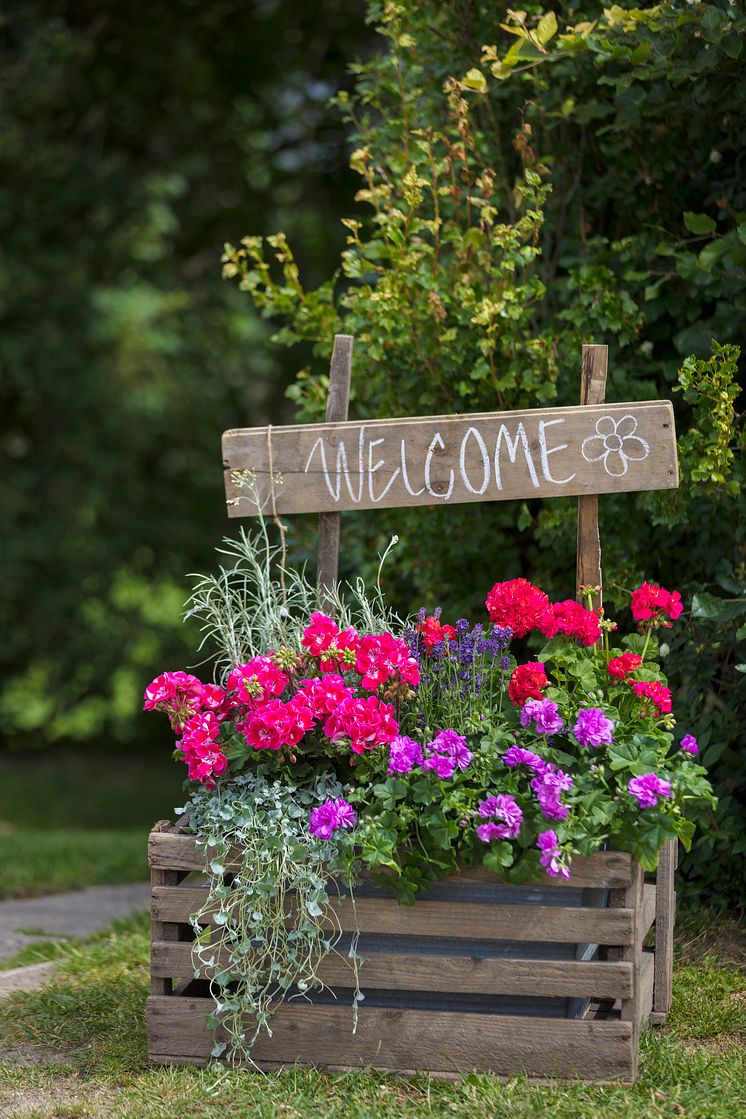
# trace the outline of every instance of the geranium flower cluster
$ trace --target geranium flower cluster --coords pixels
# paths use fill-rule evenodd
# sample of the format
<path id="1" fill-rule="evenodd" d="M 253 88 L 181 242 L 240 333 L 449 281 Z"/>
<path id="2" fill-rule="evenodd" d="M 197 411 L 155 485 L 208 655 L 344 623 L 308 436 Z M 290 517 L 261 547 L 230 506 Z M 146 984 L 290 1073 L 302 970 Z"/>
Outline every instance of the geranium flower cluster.
<path id="1" fill-rule="evenodd" d="M 388 774 L 408 774 L 418 767 L 444 780 L 453 776 L 456 770 L 466 771 L 472 761 L 473 753 L 468 747 L 466 738 L 450 728 L 445 728 L 423 747 L 417 741 L 407 736 L 397 736 L 391 742 L 389 749 Z"/>
<path id="2" fill-rule="evenodd" d="M 316 612 L 311 615 L 309 623 L 303 634 L 302 645 L 312 657 L 318 659 L 320 672 L 353 670 L 361 676 L 361 686 L 371 692 L 390 681 L 399 681 L 411 686 L 416 686 L 420 680 L 419 667 L 411 653 L 406 641 L 388 632 L 378 635 L 358 635 L 352 626 L 340 631 L 333 619 L 320 612 Z"/>
<path id="3" fill-rule="evenodd" d="M 672 623 L 680 617 L 683 611 L 683 606 L 679 591 L 671 592 L 655 583 L 643 582 L 640 587 L 631 593 L 631 609 L 633 617 L 641 629 L 660 627 L 670 628 Z"/>
<path id="4" fill-rule="evenodd" d="M 536 630 L 548 638 L 561 634 L 580 641 L 585 646 L 594 645 L 599 639 L 602 633 L 599 613 L 587 609 L 577 601 L 569 599 L 552 604 L 545 593 L 525 579 L 518 578 L 494 584 L 486 599 L 486 606 L 491 620 L 501 626 L 508 626 L 516 637 L 523 637 Z"/>
<path id="5" fill-rule="evenodd" d="M 499 840 L 518 837 L 523 821 L 523 813 L 513 796 L 506 794 L 498 794 L 489 796 L 479 804 L 478 811 L 480 817 L 484 818 L 487 822 L 481 824 L 476 827 L 476 833 L 481 842 L 488 843 L 495 839 Z"/>
<path id="6" fill-rule="evenodd" d="M 311 614 L 293 649 L 281 648 L 234 665 L 221 688 L 183 672 L 163 673 L 146 688 L 144 707 L 167 713 L 190 778 L 212 789 L 258 757 L 275 758 L 281 781 L 301 751 L 320 754 L 342 796 L 330 797 L 310 810 L 307 834 L 336 856 L 343 850 L 373 867 L 398 869 L 406 900 L 427 884 L 426 858 L 441 869 L 480 857 L 498 872 L 523 860 L 554 878 L 569 879 L 573 849 L 588 855 L 606 840 L 631 851 L 647 868 L 664 836 L 689 836 L 683 824 L 687 798 L 707 802 L 709 787 L 694 759 L 700 747 L 692 734 L 683 734 L 674 748 L 672 696 L 656 663 L 648 656 L 654 627 L 667 626 L 681 614 L 680 594 L 646 582 L 631 595 L 632 616 L 646 633 L 620 639 L 620 646 L 609 647 L 615 624 L 573 600 L 552 602 L 541 589 L 521 578 L 493 584 L 486 601 L 490 622 L 442 621 L 440 609 L 421 610 L 402 633 L 361 633 L 319 611 Z M 537 634 L 549 641 L 535 659 L 516 663 L 510 642 L 528 638 L 538 648 Z"/>
<path id="7" fill-rule="evenodd" d="M 354 827 L 357 821 L 357 815 L 352 805 L 342 797 L 333 799 L 328 799 L 311 811 L 309 822 L 309 833 L 316 838 L 328 841 L 336 830 L 343 829 L 350 829 Z"/>
<path id="8" fill-rule="evenodd" d="M 507 750 L 502 759 L 505 766 L 512 768 L 519 766 L 525 767 L 534 774 L 529 783 L 531 790 L 534 794 L 540 810 L 546 819 L 555 820 L 565 819 L 570 811 L 562 799 L 562 793 L 572 788 L 574 783 L 572 777 L 552 763 L 545 760 L 530 750 L 514 745 Z"/>
<path id="9" fill-rule="evenodd" d="M 243 737 L 247 750 L 285 751 L 288 759 L 294 760 L 293 752 L 308 735 L 319 730 L 327 742 L 359 754 L 392 741 L 399 731 L 394 704 L 385 699 L 390 694 L 397 699 L 410 694 L 419 681 L 419 669 L 406 641 L 389 633 L 360 635 L 352 626 L 341 630 L 332 618 L 318 611 L 312 614 L 301 638 L 304 655 L 285 650 L 255 657 L 234 667 L 227 677 L 225 688 L 200 682 L 197 677 L 181 672 L 163 673 L 146 688 L 144 709 L 165 711 L 181 737 L 176 746 L 187 765 L 190 778 L 213 788 L 215 778 L 225 773 L 229 763 L 220 744 L 236 733 Z"/>

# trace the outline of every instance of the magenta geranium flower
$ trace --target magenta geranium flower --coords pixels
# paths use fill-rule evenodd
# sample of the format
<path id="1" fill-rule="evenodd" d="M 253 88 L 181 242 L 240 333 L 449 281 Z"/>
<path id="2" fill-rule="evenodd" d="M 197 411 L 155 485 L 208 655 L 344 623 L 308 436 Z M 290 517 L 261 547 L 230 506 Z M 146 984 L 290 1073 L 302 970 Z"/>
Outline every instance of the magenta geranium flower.
<path id="1" fill-rule="evenodd" d="M 530 750 L 520 747 L 516 745 L 512 745 L 505 753 L 502 758 L 505 765 L 509 767 L 514 767 L 518 765 L 525 765 L 538 773 L 543 771 L 547 763 L 540 757 Z"/>
<path id="2" fill-rule="evenodd" d="M 656 806 L 659 798 L 671 796 L 672 788 L 670 782 L 663 780 L 653 773 L 649 773 L 629 779 L 627 786 L 629 793 L 636 798 L 641 808 Z"/>
<path id="3" fill-rule="evenodd" d="M 409 773 L 415 767 L 422 764 L 424 757 L 422 746 L 408 736 L 396 736 L 391 742 L 389 748 L 389 763 L 387 771 L 389 775 L 396 773 L 403 774 Z"/>
<path id="4" fill-rule="evenodd" d="M 694 755 L 698 754 L 699 748 L 697 740 L 693 735 L 687 734 L 682 737 L 680 745 L 682 750 L 690 754 Z"/>
<path id="5" fill-rule="evenodd" d="M 339 705 L 327 718 L 323 726 L 324 732 L 331 741 L 340 742 L 349 739 L 351 749 L 356 753 L 361 753 L 365 750 L 374 748 L 378 745 L 391 742 L 398 733 L 399 727 L 394 717 L 395 711 L 391 704 L 383 703 L 374 696 L 370 696 L 364 699 L 349 697 L 343 700 Z"/>
<path id="6" fill-rule="evenodd" d="M 353 807 L 343 798 L 329 799 L 311 811 L 309 821 L 309 831 L 312 836 L 325 840 L 330 839 L 333 833 L 340 828 L 349 829 L 353 827 L 357 821 L 357 815 Z"/>
<path id="7" fill-rule="evenodd" d="M 548 736 L 559 733 L 564 728 L 564 721 L 558 713 L 559 709 L 557 704 L 547 699 L 528 699 L 521 710 L 520 721 L 522 727 L 527 728 L 533 724 L 533 728 L 537 734 Z"/>
<path id="8" fill-rule="evenodd" d="M 587 708 L 579 711 L 572 732 L 577 741 L 582 745 L 596 747 L 609 744 L 613 741 L 614 722 L 608 718 L 600 708 Z"/>
<path id="9" fill-rule="evenodd" d="M 545 768 L 533 778 L 530 783 L 532 790 L 535 794 L 541 811 L 545 818 L 553 820 L 561 820 L 567 818 L 570 809 L 562 802 L 561 793 L 573 787 L 573 780 L 571 776 L 557 767 L 552 763 L 546 763 Z"/>
<path id="10" fill-rule="evenodd" d="M 489 842 L 493 839 L 515 838 L 519 834 L 523 821 L 523 812 L 513 797 L 508 794 L 497 794 L 488 797 L 479 804 L 478 811 L 480 816 L 493 822 L 477 826 L 476 833 L 483 842 Z M 500 823 L 494 823 L 495 819 Z"/>
<path id="11" fill-rule="evenodd" d="M 570 871 L 561 848 L 555 831 L 548 830 L 538 835 L 537 846 L 541 852 L 540 863 L 550 877 L 562 877 L 566 879 L 570 879 Z"/>

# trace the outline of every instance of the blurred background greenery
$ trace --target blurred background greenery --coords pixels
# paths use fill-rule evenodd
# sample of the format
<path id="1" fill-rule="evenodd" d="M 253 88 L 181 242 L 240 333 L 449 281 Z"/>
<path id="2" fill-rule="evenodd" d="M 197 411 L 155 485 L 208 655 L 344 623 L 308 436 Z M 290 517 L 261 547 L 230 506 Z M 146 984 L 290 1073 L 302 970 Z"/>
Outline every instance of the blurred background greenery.
<path id="1" fill-rule="evenodd" d="M 730 3 L 662 4 L 642 14 L 631 4 L 527 4 L 524 17 L 488 0 L 155 1 L 135 15 L 122 4 L 33 0 L 9 4 L 0 18 L 0 326 L 2 495 L 0 841 L 0 891 L 18 893 L 144 874 L 143 830 L 180 801 L 180 779 L 165 721 L 140 716 L 142 688 L 158 671 L 193 664 L 196 634 L 179 621 L 190 572 L 214 568 L 214 549 L 229 529 L 224 513 L 219 438 L 225 427 L 319 416 L 332 334 L 340 328 L 356 334 L 353 411 L 369 415 L 577 401 L 581 341 L 610 344 L 612 400 L 675 396 L 684 485 L 673 500 L 640 495 L 601 501 L 608 602 L 642 575 L 682 589 L 691 611 L 668 661 L 681 726 L 697 734 L 723 800 L 684 869 L 691 890 L 738 903 L 746 874 L 746 758 L 740 730 L 746 712 L 742 433 L 736 351 L 711 348 L 741 342 L 746 314 L 746 210 L 742 10 Z M 479 616 L 485 588 L 497 578 L 528 574 L 562 597 L 573 593 L 574 503 L 350 515 L 343 542 L 345 571 L 364 571 L 393 530 L 404 537 L 387 587 L 402 610 L 440 601 Z M 234 258 L 235 285 L 220 278 L 222 242 L 280 230 L 288 240 L 265 249 L 273 278 L 258 280 L 250 258 Z M 448 172 L 455 188 L 440 199 L 448 240 L 434 246 L 428 180 Z M 464 213 L 468 198 L 488 196 L 500 216 L 500 236 Z M 296 560 L 313 550 L 312 526 L 301 524 L 293 546 Z"/>

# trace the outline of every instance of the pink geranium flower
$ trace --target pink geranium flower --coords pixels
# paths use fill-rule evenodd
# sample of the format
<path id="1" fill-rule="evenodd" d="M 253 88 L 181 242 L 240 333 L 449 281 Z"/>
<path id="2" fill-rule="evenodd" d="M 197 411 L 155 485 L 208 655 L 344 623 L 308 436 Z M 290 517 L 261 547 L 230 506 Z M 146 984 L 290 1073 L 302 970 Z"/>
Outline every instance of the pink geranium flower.
<path id="1" fill-rule="evenodd" d="M 288 685 L 288 676 L 280 670 L 270 656 L 258 656 L 245 663 L 236 666 L 229 675 L 227 682 L 227 688 L 239 702 L 254 707 L 267 702 L 270 698 L 280 696 Z"/>
<path id="2" fill-rule="evenodd" d="M 655 583 L 643 582 L 640 587 L 631 593 L 631 610 L 634 618 L 641 628 L 660 626 L 670 628 L 671 622 L 677 620 L 683 611 L 680 593 L 676 591 L 671 592 Z"/>
<path id="3" fill-rule="evenodd" d="M 558 633 L 577 640 L 588 647 L 595 644 L 601 636 L 601 632 L 599 616 L 596 611 L 587 609 L 580 603 L 573 599 L 568 599 L 552 605 L 553 622 L 547 622 L 543 632 L 550 637 Z"/>
<path id="4" fill-rule="evenodd" d="M 420 677 L 419 668 L 406 641 L 389 633 L 378 635 L 367 635 L 361 639 L 356 660 L 356 669 L 362 676 L 361 685 L 367 690 L 374 690 L 395 676 L 412 685 L 418 684 Z"/>
<path id="5" fill-rule="evenodd" d="M 321 612 L 317 611 L 311 614 L 308 625 L 301 639 L 301 643 L 313 657 L 320 657 L 329 649 L 338 636 L 339 630 L 333 619 Z"/>
<path id="6" fill-rule="evenodd" d="M 398 725 L 394 717 L 394 707 L 371 696 L 364 699 L 349 697 L 343 700 L 339 705 L 327 718 L 323 725 L 324 732 L 332 742 L 340 742 L 349 739 L 352 751 L 358 753 L 392 741 L 398 733 Z"/>
<path id="7" fill-rule="evenodd" d="M 300 694 L 305 696 L 309 706 L 315 717 L 321 718 L 333 712 L 343 700 L 353 695 L 353 689 L 347 686 L 344 680 L 340 675 L 331 672 L 321 676 L 302 681 Z"/>
<path id="8" fill-rule="evenodd" d="M 669 714 L 672 710 L 671 692 L 668 687 L 655 681 L 638 681 L 633 684 L 633 691 L 640 698 L 649 702 L 658 714 Z"/>
<path id="9" fill-rule="evenodd" d="M 175 730 L 180 730 L 188 720 L 202 708 L 203 702 L 204 685 L 194 676 L 181 671 L 164 672 L 154 679 L 145 690 L 143 710 L 161 710 L 169 715 L 171 723 Z"/>

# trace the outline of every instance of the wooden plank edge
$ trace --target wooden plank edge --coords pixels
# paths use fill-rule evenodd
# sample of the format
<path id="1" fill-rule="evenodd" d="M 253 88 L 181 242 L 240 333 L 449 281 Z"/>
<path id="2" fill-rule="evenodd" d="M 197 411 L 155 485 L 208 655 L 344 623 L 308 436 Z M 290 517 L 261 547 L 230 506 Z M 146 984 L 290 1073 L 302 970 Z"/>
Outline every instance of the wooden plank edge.
<path id="1" fill-rule="evenodd" d="M 456 1039 L 449 1050 L 450 1040 L 444 1041 L 443 1016 L 437 1012 L 361 1009 L 357 1036 L 352 1034 L 350 1007 L 312 1007 L 296 1005 L 283 1007 L 273 1018 L 273 1037 L 257 1042 L 257 1064 L 272 1060 L 261 1050 L 270 1044 L 278 1051 L 278 1064 L 289 1060 L 279 1054 L 284 1049 L 294 1052 L 294 1059 L 310 1067 L 327 1068 L 336 1059 L 317 1058 L 319 1040 L 334 1048 L 336 1034 L 338 1043 L 358 1048 L 358 1060 L 348 1068 L 373 1068 L 396 1073 L 412 1066 L 398 1057 L 400 1050 L 425 1052 L 436 1068 L 419 1067 L 425 1071 L 454 1073 L 459 1076 L 478 1068 L 511 1077 L 522 1073 L 546 1079 L 622 1079 L 633 1074 L 634 1059 L 632 1022 L 533 1018 L 463 1013 L 448 1016 L 447 1037 Z M 184 1042 L 192 1047 L 192 1052 L 179 1054 L 180 1063 L 199 1063 L 208 1060 L 213 1041 L 198 1000 L 151 996 L 148 1000 L 148 1034 L 149 1056 L 168 1056 L 162 1043 L 184 1026 Z M 472 1047 L 491 1056 L 473 1061 Z M 385 1036 L 388 1053 L 382 1054 L 377 1035 Z M 520 1034 L 527 1034 L 526 1047 L 521 1049 Z M 303 1049 L 315 1055 L 303 1061 Z M 554 1062 L 551 1069 L 545 1068 L 549 1057 Z"/>
<path id="2" fill-rule="evenodd" d="M 370 953 L 360 968 L 361 989 L 418 991 L 515 996 L 525 995 L 529 989 L 532 996 L 549 997 L 629 998 L 632 992 L 632 964 L 619 962 L 560 960 L 533 960 L 491 957 L 483 958 L 438 956 L 436 968 L 431 957 L 424 959 L 414 952 L 410 954 Z M 192 944 L 157 941 L 151 945 L 151 974 L 174 979 L 192 974 Z M 332 953 L 318 967 L 319 978 L 330 987 L 350 987 L 353 981 L 353 968 L 347 958 Z M 216 966 L 200 968 L 200 978 L 208 979 L 221 965 L 219 956 Z"/>
<path id="3" fill-rule="evenodd" d="M 537 412 L 554 417 L 579 413 L 581 405 L 568 405 L 537 408 L 517 409 L 500 412 L 457 412 L 427 416 L 411 416 L 383 417 L 341 421 L 352 430 L 361 426 L 383 428 L 404 424 L 431 425 L 451 420 L 468 422 L 475 424 L 499 417 L 519 421 L 532 419 Z M 613 415 L 635 408 L 638 412 L 653 411 L 664 407 L 673 420 L 674 415 L 672 400 L 656 399 L 657 400 L 612 402 L 605 401 L 591 402 L 591 406 L 607 408 Z M 273 432 L 280 434 L 303 433 L 312 428 L 320 434 L 335 434 L 340 423 L 324 421 L 312 424 L 271 425 Z M 222 432 L 222 440 L 228 443 L 240 438 L 259 437 L 266 439 L 267 425 L 255 427 L 228 428 Z"/>
<path id="4" fill-rule="evenodd" d="M 632 859 L 628 852 L 599 852 L 591 857 L 576 856 L 572 864 L 572 875 L 570 880 L 546 878 L 527 884 L 547 886 L 557 889 L 583 887 L 622 888 L 630 884 Z M 197 851 L 195 836 L 181 833 L 152 830 L 149 839 L 149 855 L 151 867 L 159 869 L 205 870 L 208 856 Z M 450 882 L 469 884 L 505 884 L 503 879 L 479 866 L 466 868 L 441 880 L 446 884 Z M 223 861 L 226 866 L 233 866 L 230 854 Z"/>
<path id="5" fill-rule="evenodd" d="M 335 917 L 327 922 L 333 927 L 336 922 L 342 931 L 437 937 L 498 940 L 523 940 L 533 943 L 559 942 L 570 943 L 596 943 L 610 946 L 631 945 L 635 937 L 636 912 L 630 908 L 606 908 L 464 903 L 421 901 L 414 908 L 400 906 L 392 899 L 358 898 L 354 907 L 349 902 L 332 900 Z M 187 925 L 191 915 L 199 910 L 206 899 L 206 889 L 184 886 L 154 886 L 151 891 L 151 914 L 155 920 Z"/>

